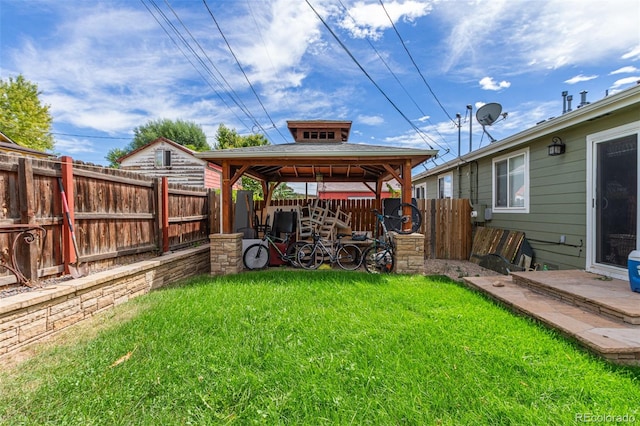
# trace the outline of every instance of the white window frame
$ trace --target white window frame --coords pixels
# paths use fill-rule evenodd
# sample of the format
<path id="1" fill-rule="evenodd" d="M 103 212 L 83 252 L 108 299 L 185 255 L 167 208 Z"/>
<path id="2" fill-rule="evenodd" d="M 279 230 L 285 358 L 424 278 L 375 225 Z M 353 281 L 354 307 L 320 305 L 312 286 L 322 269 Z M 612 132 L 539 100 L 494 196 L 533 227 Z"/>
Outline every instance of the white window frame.
<path id="1" fill-rule="evenodd" d="M 453 198 L 453 172 L 443 174 L 439 175 L 437 179 L 437 198 L 442 199 L 449 199 Z M 444 193 L 445 192 L 444 196 L 441 196 L 441 192 L 440 190 L 442 181 L 445 181 Z M 450 184 L 448 190 L 449 194 L 447 196 L 446 191 L 447 193 L 446 180 L 449 177 Z"/>
<path id="2" fill-rule="evenodd" d="M 603 264 L 596 263 L 596 231 L 595 198 L 597 157 L 595 152 L 598 143 L 605 142 L 636 134 L 638 138 L 639 149 L 640 147 L 640 121 L 636 121 L 628 124 L 605 130 L 592 134 L 587 135 L 586 139 L 587 157 L 586 162 L 587 166 L 586 187 L 586 208 L 587 238 L 585 258 L 585 270 L 591 272 L 627 281 L 630 279 L 626 269 Z M 640 208 L 638 208 L 636 225 L 639 233 L 640 231 Z M 638 174 L 638 189 L 640 192 L 640 171 Z M 640 246 L 640 238 L 636 238 L 637 250 Z M 640 148 L 638 151 L 638 164 L 640 168 Z"/>
<path id="3" fill-rule="evenodd" d="M 171 150 L 167 150 L 160 148 L 155 151 L 154 156 L 154 166 L 157 168 L 167 168 L 171 167 L 171 160 L 172 152 Z"/>
<path id="4" fill-rule="evenodd" d="M 427 186 L 426 182 L 423 183 L 414 185 L 413 197 L 417 199 L 426 199 L 427 197 Z"/>
<path id="5" fill-rule="evenodd" d="M 530 162 L 529 147 L 521 150 L 516 151 L 497 157 L 492 160 L 492 209 L 493 213 L 529 213 L 530 199 L 530 176 L 529 160 Z M 524 195 L 523 193 L 524 202 L 524 206 L 497 206 L 496 169 L 496 164 L 506 160 L 508 165 L 510 159 L 521 156 L 524 156 L 524 184 Z M 507 193 L 510 193 L 511 188 L 507 187 Z M 509 184 L 509 180 L 507 176 L 507 185 Z"/>

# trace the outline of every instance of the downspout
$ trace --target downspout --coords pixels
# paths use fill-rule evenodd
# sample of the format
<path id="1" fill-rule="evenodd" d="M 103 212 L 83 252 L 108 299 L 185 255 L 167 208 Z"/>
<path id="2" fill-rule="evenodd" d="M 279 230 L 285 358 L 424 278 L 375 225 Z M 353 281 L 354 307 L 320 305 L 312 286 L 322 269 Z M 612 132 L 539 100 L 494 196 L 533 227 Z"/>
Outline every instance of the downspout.
<path id="1" fill-rule="evenodd" d="M 461 181 L 462 171 L 460 166 L 459 163 L 457 167 L 458 175 L 458 197 L 456 198 L 461 199 L 462 197 L 462 192 Z"/>
<path id="2" fill-rule="evenodd" d="M 469 110 L 469 152 L 473 151 L 472 150 L 472 123 L 473 121 L 472 116 L 472 112 L 473 108 L 471 104 L 467 105 L 467 109 Z"/>
<path id="3" fill-rule="evenodd" d="M 456 116 L 458 123 L 457 128 L 458 126 L 458 157 L 460 160 L 461 154 L 461 114 L 457 112 Z M 459 200 L 462 196 L 461 179 L 462 171 L 461 173 L 460 163 L 458 162 L 457 170 L 458 172 L 457 186 L 458 186 L 458 198 Z"/>

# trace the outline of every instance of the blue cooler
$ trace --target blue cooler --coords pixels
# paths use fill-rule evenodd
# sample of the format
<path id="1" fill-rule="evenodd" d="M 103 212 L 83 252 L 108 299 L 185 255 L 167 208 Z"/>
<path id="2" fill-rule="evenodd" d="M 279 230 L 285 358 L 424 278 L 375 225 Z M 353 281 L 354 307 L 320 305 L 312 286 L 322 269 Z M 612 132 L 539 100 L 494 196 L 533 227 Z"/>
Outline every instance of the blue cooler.
<path id="1" fill-rule="evenodd" d="M 635 250 L 630 253 L 628 257 L 628 270 L 630 286 L 632 291 L 636 292 L 640 292 L 640 276 L 639 272 L 640 264 L 640 250 Z"/>

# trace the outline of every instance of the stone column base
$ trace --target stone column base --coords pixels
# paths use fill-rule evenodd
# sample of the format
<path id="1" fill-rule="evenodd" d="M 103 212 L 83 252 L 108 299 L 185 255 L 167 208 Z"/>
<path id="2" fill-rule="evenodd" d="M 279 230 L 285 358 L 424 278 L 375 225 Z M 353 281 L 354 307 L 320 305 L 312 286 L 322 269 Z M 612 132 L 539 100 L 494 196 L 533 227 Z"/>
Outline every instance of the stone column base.
<path id="1" fill-rule="evenodd" d="M 227 275 L 239 273 L 243 271 L 242 251 L 242 243 L 243 233 L 235 233 L 233 234 L 211 234 L 210 239 L 211 245 L 210 249 L 211 267 L 211 275 Z"/>
<path id="2" fill-rule="evenodd" d="M 425 238 L 423 234 L 414 233 L 412 234 L 397 234 L 394 236 L 395 246 L 395 272 L 402 274 L 425 274 L 424 264 L 425 262 L 424 249 L 424 244 Z"/>

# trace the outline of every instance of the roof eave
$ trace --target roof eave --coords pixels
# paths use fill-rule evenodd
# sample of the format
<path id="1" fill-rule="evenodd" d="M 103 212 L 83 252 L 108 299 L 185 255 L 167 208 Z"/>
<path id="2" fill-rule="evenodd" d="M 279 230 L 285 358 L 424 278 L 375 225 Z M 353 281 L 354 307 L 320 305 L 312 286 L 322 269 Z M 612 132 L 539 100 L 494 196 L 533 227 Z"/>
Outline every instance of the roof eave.
<path id="1" fill-rule="evenodd" d="M 509 149 L 514 148 L 550 134 L 602 116 L 619 109 L 627 107 L 639 102 L 640 90 L 640 84 L 625 91 L 607 97 L 563 115 L 545 121 L 530 128 L 484 147 L 461 156 L 414 176 L 413 180 L 433 175 L 445 170 Z"/>

